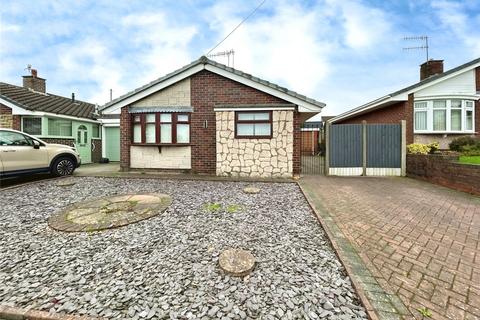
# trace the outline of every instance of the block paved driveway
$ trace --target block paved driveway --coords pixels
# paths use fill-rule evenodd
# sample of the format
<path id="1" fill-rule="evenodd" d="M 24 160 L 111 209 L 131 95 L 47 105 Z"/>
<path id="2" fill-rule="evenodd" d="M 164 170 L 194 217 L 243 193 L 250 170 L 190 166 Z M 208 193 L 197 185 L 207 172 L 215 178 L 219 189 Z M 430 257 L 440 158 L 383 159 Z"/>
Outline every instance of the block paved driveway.
<path id="1" fill-rule="evenodd" d="M 397 295 L 416 318 L 421 318 L 417 308 L 426 307 L 432 311 L 432 319 L 480 319 L 480 198 L 464 193 L 455 191 L 425 182 L 407 178 L 339 177 L 307 176 L 300 180 L 301 187 L 313 191 L 336 224 L 350 242 L 381 287 L 388 293 Z"/>

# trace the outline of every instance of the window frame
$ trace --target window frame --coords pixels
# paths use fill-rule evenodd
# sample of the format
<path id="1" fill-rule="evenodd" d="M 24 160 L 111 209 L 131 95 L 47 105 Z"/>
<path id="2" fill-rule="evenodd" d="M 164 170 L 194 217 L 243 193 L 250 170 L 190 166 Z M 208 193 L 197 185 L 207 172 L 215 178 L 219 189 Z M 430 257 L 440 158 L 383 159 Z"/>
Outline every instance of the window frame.
<path id="1" fill-rule="evenodd" d="M 447 98 L 429 99 L 419 99 L 414 101 L 413 114 L 413 124 L 414 134 L 471 134 L 475 132 L 475 100 L 451 96 Z M 427 128 L 424 130 L 419 130 L 415 129 L 416 125 L 415 120 L 415 111 L 424 111 L 426 108 L 415 109 L 415 103 L 427 103 L 426 112 L 427 110 Z M 452 108 L 452 100 L 461 100 L 461 130 L 452 130 L 452 124 L 451 122 L 452 110 L 459 110 L 459 108 Z M 433 124 L 434 119 L 433 116 L 434 110 L 445 110 L 446 122 L 445 130 L 433 130 Z M 466 129 L 467 115 L 467 110 L 472 112 L 472 129 Z M 445 109 L 441 108 L 433 108 L 434 101 L 439 101 L 441 100 L 446 101 L 446 105 Z M 473 107 L 467 107 L 467 102 L 471 102 Z"/>
<path id="2" fill-rule="evenodd" d="M 36 116 L 22 116 L 21 121 L 21 131 L 31 135 L 38 136 L 42 136 L 43 130 L 43 121 L 42 117 Z M 36 134 L 23 131 L 25 130 L 24 121 L 26 119 L 40 119 L 40 134 Z"/>
<path id="3" fill-rule="evenodd" d="M 250 111 L 235 111 L 235 118 L 234 122 L 235 138 L 238 139 L 272 139 L 273 135 L 273 114 L 272 110 L 254 110 Z M 270 135 L 238 135 L 238 124 L 264 124 L 266 123 L 270 125 Z M 240 114 L 250 114 L 253 113 L 262 113 L 270 115 L 268 120 L 239 120 L 238 118 Z"/>
<path id="4" fill-rule="evenodd" d="M 149 112 L 145 113 L 131 113 L 131 145 L 138 146 L 186 146 L 191 145 L 191 113 L 187 112 Z M 176 134 L 177 128 L 176 129 L 177 123 L 182 124 L 187 124 L 190 126 L 189 131 L 189 143 L 178 143 Z M 161 124 L 171 124 L 171 131 L 172 143 L 161 143 Z M 155 123 L 155 143 L 146 143 L 146 125 Z M 136 124 L 140 124 L 141 136 L 141 142 L 134 142 L 134 131 L 133 129 Z M 161 122 L 161 114 L 171 114 L 171 122 Z M 155 122 L 146 122 L 146 116 L 154 113 L 155 117 Z M 189 119 L 186 121 L 178 121 L 178 115 L 186 115 Z M 136 116 L 140 116 L 140 121 L 135 121 Z"/>

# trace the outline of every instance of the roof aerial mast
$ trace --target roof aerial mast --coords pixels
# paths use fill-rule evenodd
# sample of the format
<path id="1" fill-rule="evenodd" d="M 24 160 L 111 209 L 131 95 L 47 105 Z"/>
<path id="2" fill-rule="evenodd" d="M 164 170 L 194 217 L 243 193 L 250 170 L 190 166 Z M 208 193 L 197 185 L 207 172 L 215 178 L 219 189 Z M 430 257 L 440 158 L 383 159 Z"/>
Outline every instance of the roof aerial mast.
<path id="1" fill-rule="evenodd" d="M 425 50 L 426 54 L 426 60 L 428 63 L 429 59 L 429 46 L 428 39 L 429 37 L 425 35 L 426 36 L 408 36 L 403 38 L 403 40 L 412 41 L 422 41 L 424 45 L 409 47 L 404 47 L 403 50 L 408 50 L 406 51 L 415 50 Z"/>

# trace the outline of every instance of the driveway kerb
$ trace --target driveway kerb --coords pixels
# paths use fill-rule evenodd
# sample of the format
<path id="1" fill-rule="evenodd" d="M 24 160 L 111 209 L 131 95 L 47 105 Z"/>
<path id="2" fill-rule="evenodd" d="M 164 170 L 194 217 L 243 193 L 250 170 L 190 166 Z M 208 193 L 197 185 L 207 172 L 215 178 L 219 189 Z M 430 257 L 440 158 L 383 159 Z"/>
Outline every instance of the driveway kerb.
<path id="1" fill-rule="evenodd" d="M 313 190 L 310 190 L 307 185 L 302 185 L 301 181 L 296 182 L 313 211 L 317 219 L 322 226 L 329 239 L 336 254 L 343 265 L 352 282 L 352 284 L 367 312 L 369 317 L 373 320 L 408 319 L 416 319 L 402 302 L 399 297 L 391 293 L 387 293 L 377 281 L 364 263 L 361 257 L 337 225 L 333 218 L 323 206 Z"/>
<path id="2" fill-rule="evenodd" d="M 0 305 L 0 319 L 5 320 L 100 320 L 103 318 L 95 318 L 82 316 L 66 315 L 54 314 L 44 311 L 39 311 L 30 309 L 5 306 Z"/>

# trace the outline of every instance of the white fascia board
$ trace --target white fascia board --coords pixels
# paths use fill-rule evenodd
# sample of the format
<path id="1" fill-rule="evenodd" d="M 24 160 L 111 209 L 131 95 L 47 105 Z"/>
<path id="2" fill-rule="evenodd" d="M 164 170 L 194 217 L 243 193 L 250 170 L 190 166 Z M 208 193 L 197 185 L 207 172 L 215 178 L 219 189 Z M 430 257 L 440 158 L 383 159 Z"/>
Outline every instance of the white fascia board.
<path id="1" fill-rule="evenodd" d="M 261 111 L 280 110 L 285 110 L 294 111 L 296 107 L 277 107 L 274 106 L 270 107 L 263 107 L 259 108 L 255 107 L 241 107 L 235 108 L 237 107 L 225 108 L 214 108 L 215 113 L 216 112 L 229 111 Z"/>
<path id="2" fill-rule="evenodd" d="M 101 121 L 102 125 L 111 127 L 115 127 L 120 125 L 120 119 L 98 119 Z"/>
<path id="3" fill-rule="evenodd" d="M 419 101 L 437 99 L 457 99 L 472 100 L 476 100 L 480 99 L 480 94 L 475 95 L 455 94 L 450 94 L 446 95 L 435 95 L 416 97 L 414 99 L 415 101 Z"/>
<path id="4" fill-rule="evenodd" d="M 206 64 L 205 67 L 206 70 L 213 72 L 222 76 L 256 89 L 282 99 L 299 106 L 298 111 L 301 112 L 321 112 L 322 107 L 320 107 L 282 92 L 270 87 L 259 83 L 236 74 L 225 70 L 218 67 Z"/>
<path id="5" fill-rule="evenodd" d="M 133 95 L 119 101 L 111 105 L 104 109 L 102 109 L 102 113 L 107 114 L 119 114 L 122 107 L 127 106 L 133 103 L 169 86 L 205 69 L 205 65 L 197 65 L 174 76 L 170 78 L 160 82 Z"/>
<path id="6" fill-rule="evenodd" d="M 333 123 L 348 117 L 350 117 L 354 115 L 366 112 L 379 106 L 382 104 L 392 101 L 395 101 L 389 96 L 385 96 L 383 97 L 378 99 L 361 106 L 355 109 L 346 112 L 326 121 L 329 123 Z M 398 100 L 401 101 L 403 100 Z"/>
<path id="7" fill-rule="evenodd" d="M 32 111 L 22 108 L 16 105 L 5 99 L 0 97 L 0 102 L 9 108 L 13 109 L 12 110 L 12 115 L 32 115 L 33 113 Z"/>

